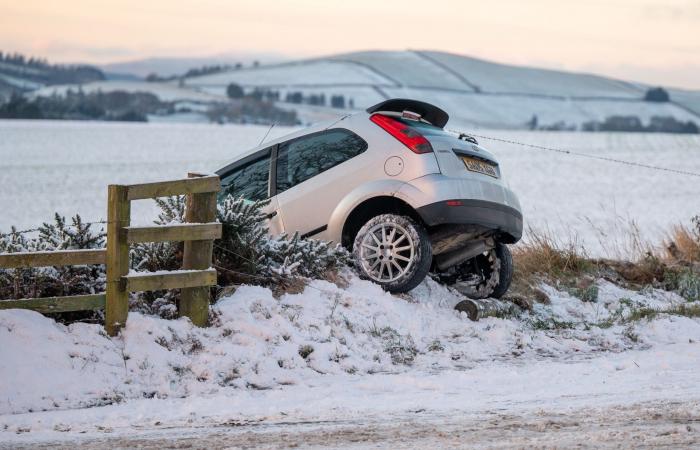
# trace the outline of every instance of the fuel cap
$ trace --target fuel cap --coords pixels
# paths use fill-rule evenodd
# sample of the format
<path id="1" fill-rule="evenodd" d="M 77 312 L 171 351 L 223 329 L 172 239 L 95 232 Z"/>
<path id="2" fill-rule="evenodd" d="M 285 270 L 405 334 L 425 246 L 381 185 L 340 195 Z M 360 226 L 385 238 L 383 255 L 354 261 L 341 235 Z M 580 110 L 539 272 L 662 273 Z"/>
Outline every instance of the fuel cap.
<path id="1" fill-rule="evenodd" d="M 397 176 L 403 171 L 404 167 L 404 162 L 401 157 L 396 156 L 392 156 L 387 159 L 385 163 L 384 169 L 386 174 L 390 176 Z"/>

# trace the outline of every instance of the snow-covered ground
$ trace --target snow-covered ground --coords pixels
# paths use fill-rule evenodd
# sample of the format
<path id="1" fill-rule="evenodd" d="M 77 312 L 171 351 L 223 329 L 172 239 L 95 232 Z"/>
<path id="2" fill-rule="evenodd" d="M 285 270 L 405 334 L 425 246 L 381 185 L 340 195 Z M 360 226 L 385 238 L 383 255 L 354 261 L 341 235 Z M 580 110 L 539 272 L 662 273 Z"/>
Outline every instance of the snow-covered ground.
<path id="1" fill-rule="evenodd" d="M 134 183 L 180 178 L 190 171 L 213 171 L 238 154 L 258 144 L 269 128 L 258 126 L 191 124 L 142 124 L 75 122 L 0 121 L 0 184 L 4 187 L 0 200 L 0 231 L 7 231 L 12 224 L 24 229 L 33 228 L 57 212 L 66 215 L 80 213 L 86 221 L 105 218 L 107 185 L 111 183 Z M 526 225 L 541 229 L 547 228 L 563 238 L 576 237 L 594 254 L 622 255 L 627 249 L 631 220 L 639 226 L 643 238 L 657 243 L 674 224 L 687 222 L 700 211 L 700 186 L 698 178 L 599 161 L 481 139 L 481 143 L 494 151 L 500 160 L 505 178 L 521 199 Z M 691 171 L 700 173 L 700 137 L 687 135 L 605 133 L 574 133 L 483 130 L 483 135 Z M 133 213 L 134 223 L 146 223 L 156 216 L 151 201 L 135 202 Z M 268 139 L 291 130 L 274 127 Z"/>
<path id="2" fill-rule="evenodd" d="M 492 420 L 499 416 L 520 417 L 546 429 L 552 415 L 580 414 L 582 409 L 637 408 L 644 405 L 681 405 L 673 410 L 679 427 L 689 424 L 700 400 L 696 371 L 700 355 L 700 320 L 662 313 L 654 319 L 629 320 L 632 313 L 644 307 L 664 311 L 686 302 L 676 295 L 660 291 L 631 292 L 599 279 L 598 302 L 586 303 L 552 287 L 542 286 L 552 300 L 519 318 L 488 318 L 475 323 L 452 308 L 462 297 L 429 280 L 408 295 L 392 296 L 373 284 L 347 274 L 349 285 L 344 287 L 316 280 L 300 294 L 286 294 L 276 300 L 267 288 L 243 287 L 214 305 L 216 318 L 212 327 L 198 330 L 185 320 L 171 321 L 132 313 L 121 338 L 108 339 L 98 324 L 59 325 L 35 312 L 15 310 L 0 312 L 0 444 L 35 444 L 39 442 L 103 439 L 121 440 L 144 436 L 157 441 L 199 434 L 203 439 L 225 426 L 264 432 L 267 425 L 276 432 L 297 433 L 301 424 L 367 426 L 410 421 L 448 424 L 457 420 L 466 425 Z"/>

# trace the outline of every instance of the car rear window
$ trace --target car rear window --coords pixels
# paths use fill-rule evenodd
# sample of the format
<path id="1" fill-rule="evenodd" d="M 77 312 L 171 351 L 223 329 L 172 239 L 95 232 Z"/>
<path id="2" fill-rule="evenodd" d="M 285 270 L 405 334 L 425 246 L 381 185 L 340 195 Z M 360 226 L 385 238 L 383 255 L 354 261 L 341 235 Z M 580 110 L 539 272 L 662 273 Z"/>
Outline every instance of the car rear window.
<path id="1" fill-rule="evenodd" d="M 244 199 L 254 201 L 268 199 L 268 192 L 270 165 L 270 156 L 269 152 L 258 159 L 239 167 L 222 177 L 221 181 L 222 189 L 218 196 L 220 200 L 224 198 L 228 195 L 232 195 L 237 198 L 241 197 Z"/>

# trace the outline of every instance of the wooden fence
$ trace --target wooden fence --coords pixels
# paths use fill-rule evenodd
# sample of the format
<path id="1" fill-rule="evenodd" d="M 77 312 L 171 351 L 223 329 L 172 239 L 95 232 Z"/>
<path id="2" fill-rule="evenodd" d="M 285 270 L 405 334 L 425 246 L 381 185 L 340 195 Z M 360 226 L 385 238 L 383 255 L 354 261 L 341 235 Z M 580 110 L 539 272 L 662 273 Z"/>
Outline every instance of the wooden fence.
<path id="1" fill-rule="evenodd" d="M 0 300 L 0 309 L 17 308 L 31 309 L 44 313 L 105 309 L 105 327 L 108 334 L 115 335 L 126 322 L 128 314 L 128 300 L 130 292 L 162 290 L 181 288 L 179 314 L 190 318 L 195 325 L 202 326 L 207 324 L 210 289 L 217 281 L 216 270 L 212 268 L 213 240 L 221 237 L 221 223 L 215 223 L 216 213 L 216 194 L 220 189 L 219 177 L 189 174 L 189 178 L 180 180 L 130 185 L 109 185 L 108 193 L 107 248 L 102 250 L 76 250 L 44 252 L 0 254 L 0 268 L 9 268 L 101 264 L 106 264 L 106 292 L 98 294 L 13 300 Z M 183 270 L 153 273 L 129 271 L 129 244 L 164 241 L 184 241 Z M 186 212 L 185 223 L 157 226 L 131 227 L 131 201 L 169 196 L 186 194 Z"/>

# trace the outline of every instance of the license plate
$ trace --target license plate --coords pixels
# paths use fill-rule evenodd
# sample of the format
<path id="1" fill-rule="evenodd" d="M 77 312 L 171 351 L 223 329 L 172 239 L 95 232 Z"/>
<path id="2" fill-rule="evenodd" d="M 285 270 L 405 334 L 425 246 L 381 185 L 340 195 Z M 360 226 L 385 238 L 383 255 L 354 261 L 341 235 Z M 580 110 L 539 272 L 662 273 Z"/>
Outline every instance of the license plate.
<path id="1" fill-rule="evenodd" d="M 467 169 L 471 171 L 481 173 L 498 179 L 498 175 L 494 166 L 488 163 L 478 159 L 470 157 L 464 156 L 460 156 Z"/>

